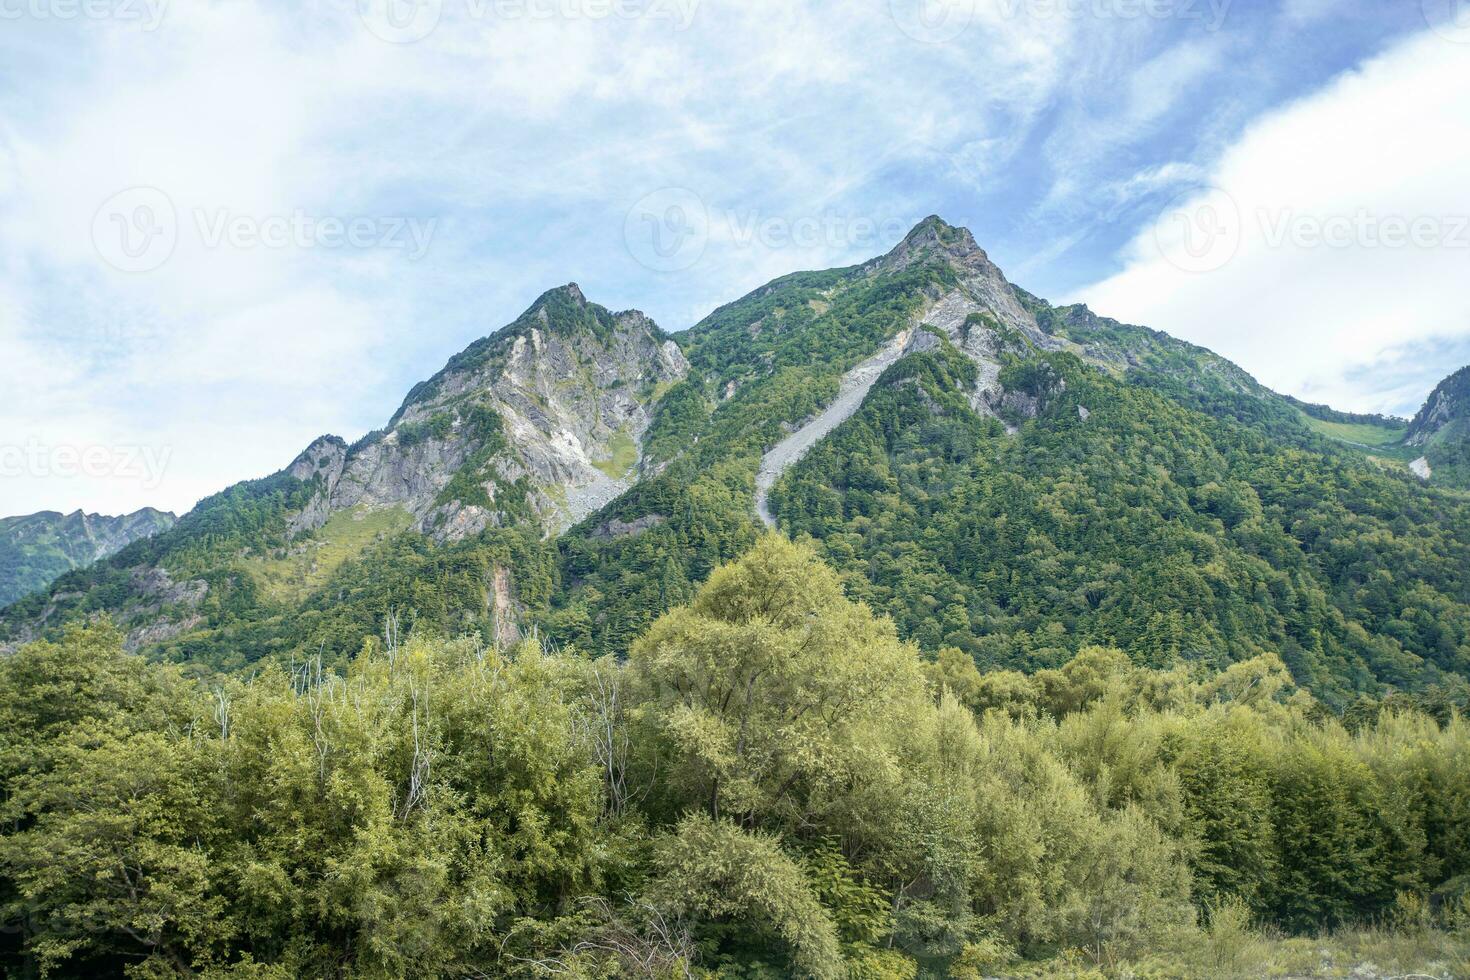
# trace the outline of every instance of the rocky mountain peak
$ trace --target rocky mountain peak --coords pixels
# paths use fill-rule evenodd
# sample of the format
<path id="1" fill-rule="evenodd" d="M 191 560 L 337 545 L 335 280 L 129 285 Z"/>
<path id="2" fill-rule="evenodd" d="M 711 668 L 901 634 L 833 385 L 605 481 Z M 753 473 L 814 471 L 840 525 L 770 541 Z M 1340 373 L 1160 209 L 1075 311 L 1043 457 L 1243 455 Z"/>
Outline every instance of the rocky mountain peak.
<path id="1" fill-rule="evenodd" d="M 935 214 L 920 221 L 891 251 L 869 264 L 880 271 L 894 271 L 903 269 L 918 263 L 938 259 L 959 267 L 973 266 L 979 263 L 989 265 L 988 258 L 968 229 L 951 225 Z"/>
<path id="2" fill-rule="evenodd" d="M 905 243 L 916 245 L 924 244 L 933 245 L 959 255 L 964 255 L 980 250 L 970 230 L 961 226 L 952 225 L 937 215 L 930 215 L 917 224 L 904 239 Z"/>
<path id="3" fill-rule="evenodd" d="M 306 482 L 320 478 L 321 490 L 292 523 L 297 530 L 322 526 L 334 513 L 353 508 L 406 510 L 418 530 L 443 538 L 462 538 L 491 526 L 538 521 L 547 531 L 560 530 L 611 500 L 634 482 L 642 462 L 642 437 L 651 420 L 653 403 L 664 388 L 687 375 L 690 366 L 678 346 L 650 318 L 636 310 L 615 313 L 589 300 L 575 282 L 543 292 L 514 322 L 465 348 L 429 380 L 416 386 L 386 427 L 350 447 L 336 435 L 318 438 L 292 462 L 287 473 Z"/>
<path id="4" fill-rule="evenodd" d="M 578 285 L 572 282 L 545 292 L 503 332 L 507 337 L 524 335 L 531 328 L 566 335 L 584 334 L 602 335 L 614 328 L 618 317 L 605 307 L 589 301 Z"/>
<path id="5" fill-rule="evenodd" d="M 580 321 L 576 313 L 589 314 L 595 318 L 598 310 L 606 310 L 597 304 L 590 302 L 577 283 L 571 282 L 549 289 L 542 293 L 515 322 L 520 323 L 533 320 L 548 326 L 566 326 L 569 314 L 573 323 Z"/>
<path id="6" fill-rule="evenodd" d="M 1050 348 L 1058 344 L 1041 329 L 1020 295 L 979 245 L 970 231 L 932 215 L 917 224 L 893 250 L 868 265 L 870 274 L 901 272 L 919 266 L 941 265 L 948 271 L 945 280 L 952 285 L 931 287 L 931 299 L 919 320 L 942 333 L 982 365 L 982 376 L 993 374 L 995 353 L 1005 342 L 993 336 L 996 327 L 1017 332 L 1037 347 Z"/>
<path id="7" fill-rule="evenodd" d="M 340 437 L 328 434 L 319 437 L 297 456 L 287 468 L 289 475 L 303 481 L 308 481 L 320 473 L 334 473 L 339 470 L 347 454 L 348 448 L 347 443 Z"/>

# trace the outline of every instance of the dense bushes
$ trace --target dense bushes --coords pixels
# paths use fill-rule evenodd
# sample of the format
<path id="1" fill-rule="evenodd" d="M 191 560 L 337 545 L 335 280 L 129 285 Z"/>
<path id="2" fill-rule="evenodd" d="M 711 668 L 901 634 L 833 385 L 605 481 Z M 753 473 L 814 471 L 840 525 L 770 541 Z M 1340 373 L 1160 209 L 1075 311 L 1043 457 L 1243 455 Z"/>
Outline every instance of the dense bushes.
<path id="1" fill-rule="evenodd" d="M 474 640 L 369 642 L 344 676 L 312 663 L 203 687 L 119 651 L 119 637 L 103 624 L 25 648 L 0 665 L 0 781 L 4 794 L 0 887 L 7 922 L 6 969 L 63 975 L 212 976 L 684 976 L 689 969 L 733 977 L 970 977 L 1041 969 L 1121 969 L 1126 962 L 1170 962 L 1170 975 L 1229 976 L 1263 949 L 1251 920 L 1298 932 L 1377 918 L 1416 922 L 1415 955 L 1465 955 L 1434 923 L 1456 924 L 1461 904 L 1441 886 L 1470 870 L 1470 732 L 1462 720 L 1388 709 L 1350 735 L 1268 655 L 1211 676 L 1197 668 L 1143 669 L 1114 649 L 1090 648 L 1056 671 L 982 674 L 957 650 L 925 663 L 886 621 L 844 598 L 836 576 L 799 548 L 771 535 L 646 632 L 626 664 L 524 646 L 496 652 Z"/>

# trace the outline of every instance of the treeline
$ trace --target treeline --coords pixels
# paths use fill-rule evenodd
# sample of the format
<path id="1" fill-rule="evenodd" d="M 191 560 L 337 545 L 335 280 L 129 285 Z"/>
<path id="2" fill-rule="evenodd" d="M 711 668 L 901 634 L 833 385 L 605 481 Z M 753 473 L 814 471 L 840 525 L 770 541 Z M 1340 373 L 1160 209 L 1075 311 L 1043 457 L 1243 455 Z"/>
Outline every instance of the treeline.
<path id="1" fill-rule="evenodd" d="M 205 685 L 125 653 L 108 625 L 72 628 L 60 642 L 32 644 L 0 664 L 0 894 L 6 925 L 2 962 L 9 975 L 175 977 L 559 976 L 904 978 L 1112 972 L 1164 961 L 1167 976 L 1257 972 L 1250 921 L 1298 933 L 1376 919 L 1416 931 L 1415 950 L 1463 959 L 1470 848 L 1470 728 L 1453 711 L 1439 719 L 1406 706 L 1360 706 L 1349 732 L 1267 654 L 1210 676 L 1194 668 L 1146 669 L 1115 649 L 1088 648 L 1057 670 L 982 673 L 957 649 L 927 661 L 884 619 L 844 597 L 838 578 L 804 549 L 771 535 L 652 625 L 622 662 L 526 645 L 502 653 L 473 640 L 372 639 L 341 676 L 314 661 Z"/>

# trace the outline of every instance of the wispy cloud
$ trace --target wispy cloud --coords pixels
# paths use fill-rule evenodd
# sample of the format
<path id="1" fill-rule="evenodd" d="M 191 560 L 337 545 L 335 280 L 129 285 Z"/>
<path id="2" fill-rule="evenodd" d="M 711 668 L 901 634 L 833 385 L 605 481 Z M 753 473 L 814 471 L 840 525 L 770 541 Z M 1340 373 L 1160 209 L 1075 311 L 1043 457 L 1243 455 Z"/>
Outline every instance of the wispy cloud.
<path id="1" fill-rule="evenodd" d="M 1403 43 L 1318 93 L 1257 121 L 1209 172 L 1204 187 L 1177 199 L 1127 246 L 1122 271 L 1076 293 L 1095 308 L 1203 343 L 1251 368 L 1267 385 L 1345 407 L 1411 413 L 1433 383 L 1459 365 L 1432 359 L 1418 360 L 1413 383 L 1405 383 L 1403 364 L 1379 378 L 1373 366 L 1397 361 L 1396 352 L 1470 335 L 1470 300 L 1462 285 L 1470 254 L 1470 109 L 1459 91 L 1470 67 L 1470 48 L 1427 33 Z"/>

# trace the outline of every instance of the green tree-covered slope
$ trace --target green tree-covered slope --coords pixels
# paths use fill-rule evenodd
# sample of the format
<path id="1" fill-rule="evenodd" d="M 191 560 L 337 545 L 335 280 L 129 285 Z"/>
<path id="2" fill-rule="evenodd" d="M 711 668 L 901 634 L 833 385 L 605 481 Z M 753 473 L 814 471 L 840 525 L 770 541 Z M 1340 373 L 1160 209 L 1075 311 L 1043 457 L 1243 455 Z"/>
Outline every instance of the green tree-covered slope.
<path id="1" fill-rule="evenodd" d="M 1178 657 L 1223 666 L 1265 652 L 1280 654 L 1301 680 L 1339 699 L 1380 680 L 1403 686 L 1470 669 L 1466 593 L 1470 546 L 1460 528 L 1470 516 L 1464 497 L 1428 492 L 1344 454 L 1320 453 L 1283 444 L 1249 428 L 1185 408 L 1152 388 L 1119 382 L 1065 353 L 1016 358 L 1001 371 L 1008 388 L 1035 393 L 1039 411 L 1011 436 L 1001 420 L 977 416 L 964 400 L 975 366 L 948 346 L 904 360 L 890 370 L 859 413 L 791 470 L 772 499 L 782 528 L 815 538 L 827 558 L 849 573 L 849 589 L 889 613 L 923 646 L 960 646 L 985 664 L 1032 669 L 1056 665 L 1090 643 L 1120 646 L 1139 662 L 1165 667 Z"/>

